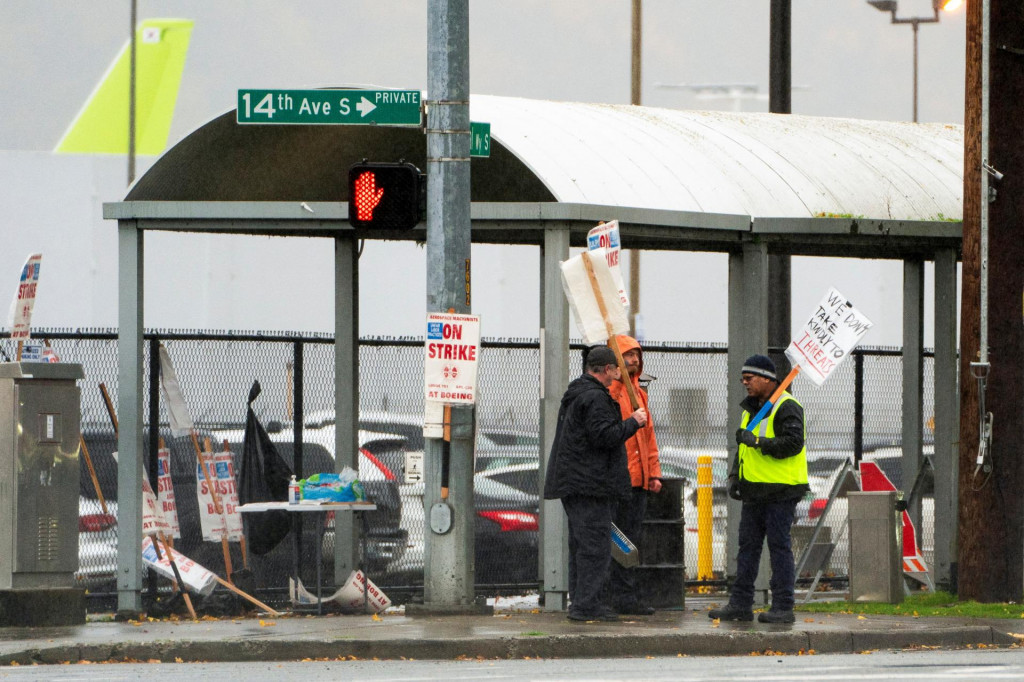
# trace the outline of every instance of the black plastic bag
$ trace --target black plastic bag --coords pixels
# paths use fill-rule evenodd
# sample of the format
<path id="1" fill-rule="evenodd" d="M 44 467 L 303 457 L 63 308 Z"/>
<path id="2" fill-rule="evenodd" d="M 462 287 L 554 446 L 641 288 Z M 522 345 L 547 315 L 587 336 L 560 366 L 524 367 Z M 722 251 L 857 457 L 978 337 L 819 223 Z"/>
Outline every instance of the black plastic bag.
<path id="1" fill-rule="evenodd" d="M 242 505 L 252 502 L 286 501 L 288 484 L 293 472 L 280 455 L 253 411 L 252 404 L 261 392 L 260 384 L 255 380 L 249 395 L 242 458 L 239 479 L 239 500 Z M 244 514 L 245 530 L 249 550 L 256 555 L 263 555 L 269 552 L 287 536 L 293 526 L 287 510 L 276 510 L 265 512 Z"/>

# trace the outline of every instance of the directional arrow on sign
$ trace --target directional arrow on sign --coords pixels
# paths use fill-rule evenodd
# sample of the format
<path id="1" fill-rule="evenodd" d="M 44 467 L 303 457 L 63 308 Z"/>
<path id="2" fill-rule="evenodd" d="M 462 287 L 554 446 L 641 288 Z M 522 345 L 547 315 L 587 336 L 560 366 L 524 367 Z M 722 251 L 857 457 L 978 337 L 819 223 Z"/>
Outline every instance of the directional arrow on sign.
<path id="1" fill-rule="evenodd" d="M 371 102 L 366 98 L 362 97 L 360 102 L 356 104 L 356 109 L 361 112 L 362 117 L 364 117 L 375 109 L 376 109 L 376 105 Z"/>

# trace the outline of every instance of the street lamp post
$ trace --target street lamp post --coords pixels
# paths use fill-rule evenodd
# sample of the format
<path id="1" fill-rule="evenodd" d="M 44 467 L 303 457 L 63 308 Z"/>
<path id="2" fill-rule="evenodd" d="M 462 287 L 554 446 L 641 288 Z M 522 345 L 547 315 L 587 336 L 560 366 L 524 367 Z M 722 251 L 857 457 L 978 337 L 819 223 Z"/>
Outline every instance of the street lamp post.
<path id="1" fill-rule="evenodd" d="M 962 4 L 962 0 L 932 0 L 933 16 L 898 18 L 896 13 L 898 4 L 897 0 L 867 0 L 868 3 L 880 11 L 891 13 L 891 24 L 911 24 L 913 36 L 913 122 L 918 122 L 918 36 L 919 24 L 926 23 L 939 23 L 939 10 L 948 11 L 954 9 Z"/>

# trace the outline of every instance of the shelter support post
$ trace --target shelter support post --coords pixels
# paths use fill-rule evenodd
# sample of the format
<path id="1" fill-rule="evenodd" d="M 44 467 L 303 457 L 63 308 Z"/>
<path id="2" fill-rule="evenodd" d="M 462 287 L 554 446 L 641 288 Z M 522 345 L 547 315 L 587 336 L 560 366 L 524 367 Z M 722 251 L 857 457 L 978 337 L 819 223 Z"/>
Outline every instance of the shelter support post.
<path id="1" fill-rule="evenodd" d="M 568 305 L 562 291 L 560 262 L 569 258 L 569 232 L 565 230 L 544 230 L 544 238 L 541 250 L 540 391 L 540 490 L 543 491 L 548 459 L 554 440 L 560 401 L 569 380 L 569 338 Z M 544 596 L 544 610 L 559 611 L 567 608 L 568 578 L 568 533 L 567 520 L 559 500 L 541 500 L 541 535 L 540 562 L 541 590 Z"/>
<path id="2" fill-rule="evenodd" d="M 924 263 L 919 259 L 904 260 L 903 275 L 903 351 L 902 374 L 902 452 L 901 487 L 908 496 L 922 464 L 923 456 L 923 367 Z M 921 522 L 921 505 L 919 497 L 912 501 L 908 511 L 920 538 Z"/>
<path id="3" fill-rule="evenodd" d="M 143 335 L 143 240 L 143 234 L 134 220 L 120 220 L 118 224 L 118 404 L 119 420 L 117 477 L 118 483 L 119 527 L 123 529 L 142 529 L 142 467 Z M 141 592 L 142 569 L 141 550 L 142 532 L 120 532 L 118 536 L 117 569 L 118 615 L 124 618 L 133 618 L 142 613 Z"/>
<path id="4" fill-rule="evenodd" d="M 736 450 L 731 435 L 740 422 L 740 405 L 746 393 L 739 381 L 744 360 L 752 354 L 766 352 L 768 341 L 767 301 L 771 294 L 768 290 L 768 254 L 765 242 L 748 242 L 743 244 L 741 251 L 729 253 L 728 303 L 727 422 L 724 426 L 727 451 L 731 454 Z M 727 575 L 734 576 L 737 568 L 738 535 L 741 506 L 739 502 L 730 500 L 727 506 Z"/>
<path id="5" fill-rule="evenodd" d="M 957 593 L 957 560 L 958 516 L 956 507 L 958 474 L 959 410 L 957 334 L 957 257 L 954 249 L 943 249 L 936 252 L 934 280 L 934 350 L 934 453 L 933 460 L 935 481 L 934 502 L 934 519 L 944 521 L 934 523 L 934 582 L 937 588 Z"/>
<path id="6" fill-rule="evenodd" d="M 339 473 L 346 465 L 359 471 L 358 452 L 359 378 L 358 337 L 359 296 L 358 279 L 358 252 L 356 239 L 352 237 L 339 237 L 334 239 L 335 249 L 334 273 L 335 287 L 335 410 L 336 420 L 335 443 L 335 468 Z M 335 514 L 335 583 L 340 585 L 359 564 L 355 514 Z"/>

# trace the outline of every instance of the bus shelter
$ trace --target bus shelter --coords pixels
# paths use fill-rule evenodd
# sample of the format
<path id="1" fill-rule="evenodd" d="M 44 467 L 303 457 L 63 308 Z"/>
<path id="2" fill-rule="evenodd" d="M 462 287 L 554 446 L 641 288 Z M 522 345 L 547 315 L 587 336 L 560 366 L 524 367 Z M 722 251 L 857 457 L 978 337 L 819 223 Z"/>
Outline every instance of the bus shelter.
<path id="1" fill-rule="evenodd" d="M 924 263 L 934 261 L 936 518 L 955 518 L 957 264 L 961 251 L 963 127 L 765 114 L 666 110 L 634 106 L 570 103 L 475 95 L 471 100 L 471 117 L 491 123 L 491 156 L 471 161 L 472 242 L 535 245 L 540 257 L 541 423 L 541 472 L 550 449 L 560 397 L 570 377 L 569 308 L 562 291 L 559 263 L 585 244 L 587 231 L 602 220 L 619 219 L 623 248 L 728 253 L 728 373 L 737 376 L 744 358 L 767 347 L 768 256 L 803 255 L 897 260 L 903 263 L 903 472 L 916 476 L 922 453 Z M 233 110 L 203 125 L 165 153 L 120 202 L 104 204 L 104 218 L 117 221 L 119 276 L 119 490 L 119 506 L 123 528 L 141 525 L 143 377 L 143 257 L 147 230 L 329 238 L 334 245 L 336 467 L 356 466 L 359 384 L 358 367 L 359 241 L 377 239 L 426 241 L 425 223 L 403 233 L 357 230 L 348 225 L 346 170 L 359 160 L 406 161 L 426 167 L 423 129 L 375 126 L 239 126 Z M 541 585 L 547 609 L 563 609 L 566 599 L 567 535 L 560 505 L 544 502 L 542 509 Z M 141 536 L 126 533 L 118 538 L 118 610 L 141 610 Z M 354 527 L 338 518 L 336 576 L 355 568 Z M 944 524 L 936 529 L 936 566 L 940 575 L 955 554 L 956 529 Z M 741 386 L 728 383 L 729 423 L 738 423 Z"/>

